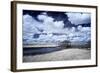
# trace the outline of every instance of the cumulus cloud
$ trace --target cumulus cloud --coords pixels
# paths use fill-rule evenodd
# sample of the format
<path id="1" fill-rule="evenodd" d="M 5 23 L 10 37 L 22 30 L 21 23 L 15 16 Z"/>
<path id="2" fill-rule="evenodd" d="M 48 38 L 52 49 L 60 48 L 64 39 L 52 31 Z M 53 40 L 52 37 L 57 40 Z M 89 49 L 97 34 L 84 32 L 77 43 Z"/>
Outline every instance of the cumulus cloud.
<path id="1" fill-rule="evenodd" d="M 42 15 L 38 15 L 37 17 L 39 20 L 43 20 L 44 21 L 47 17 L 47 15 L 45 14 L 40 14 Z"/>
<path id="2" fill-rule="evenodd" d="M 80 25 L 76 28 L 81 31 L 82 30 L 82 26 Z"/>
<path id="3" fill-rule="evenodd" d="M 38 20 L 42 20 L 44 22 L 40 22 L 38 21 L 33 17 L 27 14 L 25 15 L 23 15 L 23 39 L 27 39 L 28 40 L 23 43 L 35 43 L 39 42 L 37 43 L 42 42 L 55 42 L 59 41 L 61 42 L 65 40 L 68 40 L 72 42 L 77 42 L 75 41 L 84 42 L 82 41 L 86 42 L 90 40 L 91 38 L 91 27 L 83 27 L 80 25 L 77 27 L 73 27 L 69 29 L 68 28 L 64 28 L 64 24 L 63 21 L 54 21 L 54 18 L 53 18 L 49 16 L 45 13 L 43 13 L 37 16 Z M 84 14 L 74 13 L 76 14 L 71 13 L 67 13 L 68 16 L 70 16 L 69 19 L 72 22 L 76 24 L 80 24 L 84 22 L 85 20 L 90 18 L 90 15 L 88 14 Z M 32 37 L 36 34 L 39 34 L 39 37 L 37 38 Z M 52 33 L 56 33 L 61 35 L 55 35 Z M 75 30 L 78 29 L 78 31 Z M 44 31 L 39 31 L 42 30 Z M 46 34 L 41 34 L 44 33 Z M 78 21 L 79 19 L 79 23 Z M 85 23 L 87 23 L 86 21 Z"/>
<path id="4" fill-rule="evenodd" d="M 70 32 L 68 36 L 70 38 L 68 40 L 72 42 L 86 42 L 90 40 L 91 40 L 91 27 L 79 27 L 81 26 L 77 27 L 77 29 L 82 28 L 80 30 L 76 32 L 77 31 Z"/>
<path id="5" fill-rule="evenodd" d="M 44 32 L 51 33 L 59 31 L 59 34 L 61 30 L 63 30 L 64 25 L 63 21 L 54 21 L 54 18 L 53 18 L 49 16 L 48 16 L 46 12 L 44 13 L 44 12 L 37 16 L 38 19 L 43 21 L 43 26 L 44 24 L 43 30 L 44 28 Z"/>
<path id="6" fill-rule="evenodd" d="M 70 22 L 71 20 L 71 23 L 76 25 L 80 24 L 89 23 L 91 22 L 91 14 L 89 13 L 74 13 L 68 12 L 64 14 L 68 15 L 69 19 Z"/>
<path id="7" fill-rule="evenodd" d="M 27 14 L 25 15 L 23 15 L 23 39 L 28 40 L 32 40 L 35 33 L 40 33 L 38 26 L 39 26 L 39 28 L 41 23 L 37 21 L 31 16 Z"/>
<path id="8" fill-rule="evenodd" d="M 55 27 L 61 29 L 63 29 L 64 25 L 63 21 L 55 21 L 54 24 Z"/>

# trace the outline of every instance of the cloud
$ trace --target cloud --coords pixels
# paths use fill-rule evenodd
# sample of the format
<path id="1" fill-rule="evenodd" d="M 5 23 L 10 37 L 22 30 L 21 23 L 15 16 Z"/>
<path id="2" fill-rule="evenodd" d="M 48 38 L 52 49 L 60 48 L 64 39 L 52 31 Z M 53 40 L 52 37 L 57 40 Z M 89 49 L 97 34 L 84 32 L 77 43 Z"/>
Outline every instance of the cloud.
<path id="1" fill-rule="evenodd" d="M 39 28 L 38 27 L 41 23 L 37 21 L 31 16 L 27 14 L 25 15 L 23 15 L 23 39 L 32 40 L 35 33 L 40 33 Z"/>
<path id="2" fill-rule="evenodd" d="M 38 19 L 44 21 L 42 22 L 37 21 L 34 17 L 33 17 L 27 14 L 25 15 L 23 15 L 23 39 L 24 39 L 28 40 L 23 42 L 25 43 L 29 43 L 27 44 L 31 43 L 35 43 L 39 42 L 37 43 L 42 42 L 40 43 L 45 42 L 45 43 L 48 42 L 54 42 L 61 41 L 61 42 L 65 40 L 68 40 L 72 42 L 76 42 L 77 41 L 82 42 L 86 42 L 90 40 L 91 38 L 91 27 L 83 27 L 80 25 L 76 28 L 77 27 L 73 27 L 69 29 L 70 28 L 64 28 L 63 29 L 64 25 L 63 21 L 54 21 L 54 18 L 53 18 L 49 16 L 45 13 L 46 14 L 41 14 L 37 16 Z M 85 15 L 81 17 L 82 19 L 82 20 L 78 22 L 82 22 L 83 19 L 88 18 L 90 17 L 87 15 Z M 36 34 L 39 34 L 38 38 L 36 38 L 32 37 Z M 80 14 L 75 14 L 77 19 L 78 19 L 80 18 L 76 16 Z M 56 33 L 61 35 L 55 35 L 52 33 Z M 72 14 L 69 16 L 73 17 Z M 78 31 L 75 30 L 78 29 Z M 39 31 L 42 30 L 44 31 Z M 46 34 L 41 34 L 44 33 Z M 75 18 L 74 20 L 76 20 Z"/>
<path id="3" fill-rule="evenodd" d="M 63 30 L 64 25 L 63 21 L 54 21 L 54 18 L 53 18 L 49 16 L 48 16 L 46 12 L 44 13 L 44 12 L 37 16 L 38 19 L 43 21 L 43 23 L 42 23 L 44 27 L 43 28 L 44 32 L 48 33 L 59 32 L 59 34 L 61 30 Z"/>
<path id="4" fill-rule="evenodd" d="M 76 28 L 81 31 L 82 30 L 82 26 L 80 25 Z"/>
<path id="5" fill-rule="evenodd" d="M 39 15 L 36 17 L 40 20 L 44 20 L 43 21 L 47 18 L 47 15 Z"/>
<path id="6" fill-rule="evenodd" d="M 91 14 L 87 13 L 74 13 L 68 12 L 64 14 L 68 15 L 69 19 L 70 22 L 71 20 L 71 23 L 76 25 L 80 24 L 89 23 L 91 22 Z"/>
<path id="7" fill-rule="evenodd" d="M 81 29 L 77 31 L 70 32 L 68 36 L 68 40 L 72 42 L 86 42 L 90 40 L 91 40 L 91 27 L 81 27 Z M 79 27 L 81 26 L 77 27 L 78 30 Z"/>
<path id="8" fill-rule="evenodd" d="M 64 25 L 63 21 L 55 21 L 54 24 L 55 27 L 61 29 L 63 29 Z"/>

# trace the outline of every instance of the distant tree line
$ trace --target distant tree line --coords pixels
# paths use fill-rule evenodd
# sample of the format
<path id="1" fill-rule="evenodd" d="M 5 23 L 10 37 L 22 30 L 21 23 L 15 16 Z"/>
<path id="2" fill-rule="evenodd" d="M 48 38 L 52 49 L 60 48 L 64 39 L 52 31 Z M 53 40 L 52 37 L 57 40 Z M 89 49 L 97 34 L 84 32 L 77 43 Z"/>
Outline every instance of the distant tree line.
<path id="1" fill-rule="evenodd" d="M 66 40 L 64 41 L 59 44 L 59 48 L 67 48 L 65 49 L 70 48 L 86 48 L 90 49 L 91 47 L 91 41 L 90 40 L 82 44 L 83 43 L 80 44 L 79 42 L 76 46 L 76 44 L 72 44 L 70 41 Z M 77 43 L 77 42 L 76 41 L 76 43 Z"/>

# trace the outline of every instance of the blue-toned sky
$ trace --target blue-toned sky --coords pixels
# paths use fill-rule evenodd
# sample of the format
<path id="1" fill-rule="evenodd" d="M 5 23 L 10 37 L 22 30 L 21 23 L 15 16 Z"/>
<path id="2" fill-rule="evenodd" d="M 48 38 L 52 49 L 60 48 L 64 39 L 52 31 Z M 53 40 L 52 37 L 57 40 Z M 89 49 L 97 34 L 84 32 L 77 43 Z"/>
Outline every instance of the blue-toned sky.
<path id="1" fill-rule="evenodd" d="M 24 43 L 39 42 L 52 42 L 61 41 L 61 42 L 65 40 L 68 40 L 72 42 L 76 42 L 77 41 L 82 42 L 86 42 L 90 40 L 91 40 L 91 15 L 90 13 L 74 12 L 59 12 L 43 11 L 37 11 L 27 10 L 23 10 L 23 35 Z"/>

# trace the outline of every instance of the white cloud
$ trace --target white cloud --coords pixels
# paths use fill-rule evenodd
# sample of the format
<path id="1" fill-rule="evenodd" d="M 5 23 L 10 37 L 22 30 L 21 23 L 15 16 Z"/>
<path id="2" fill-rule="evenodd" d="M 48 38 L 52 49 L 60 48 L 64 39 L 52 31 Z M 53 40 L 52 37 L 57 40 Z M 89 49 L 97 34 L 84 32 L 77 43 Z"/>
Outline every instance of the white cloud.
<path id="1" fill-rule="evenodd" d="M 39 15 L 36 17 L 40 20 L 44 20 L 48 17 L 45 15 Z"/>
<path id="2" fill-rule="evenodd" d="M 68 15 L 69 19 L 69 21 L 72 21 L 70 22 L 76 25 L 86 23 L 90 23 L 91 21 L 90 22 L 91 16 L 91 14 L 87 13 L 72 13 L 70 12 L 65 14 Z"/>
<path id="3" fill-rule="evenodd" d="M 32 39 L 34 34 L 37 33 L 41 32 L 37 29 L 37 25 L 38 26 L 42 23 L 37 22 L 33 17 L 27 14 L 25 15 L 23 15 L 23 38 L 26 39 Z"/>
<path id="4" fill-rule="evenodd" d="M 72 42 L 79 42 L 77 41 L 82 42 L 86 42 L 90 40 L 91 38 L 91 28 L 89 27 L 81 27 L 81 29 L 80 30 L 76 32 L 77 31 L 71 32 L 70 32 L 68 36 L 70 38 L 68 40 Z M 79 27 L 78 26 L 78 28 L 79 28 Z"/>
<path id="5" fill-rule="evenodd" d="M 91 31 L 91 27 L 84 27 L 80 30 L 86 32 L 84 31 L 89 32 Z"/>
<path id="6" fill-rule="evenodd" d="M 82 26 L 80 24 L 77 28 L 78 30 L 82 30 Z"/>
<path id="7" fill-rule="evenodd" d="M 41 42 L 39 41 L 44 42 L 49 42 L 53 41 L 51 42 L 61 41 L 68 40 L 72 42 L 79 41 L 83 41 L 85 42 L 91 39 L 91 34 L 90 36 L 91 32 L 91 28 L 90 27 L 86 27 L 78 26 L 77 28 L 79 31 L 75 31 L 76 29 L 75 27 L 70 28 L 72 29 L 63 28 L 64 26 L 64 25 L 63 21 L 55 21 L 54 23 L 53 19 L 54 20 L 53 18 L 46 15 L 47 14 L 40 16 L 42 15 L 38 15 L 38 18 L 44 20 L 42 21 L 44 22 L 40 22 L 36 20 L 31 16 L 27 14 L 25 15 L 23 15 L 23 38 L 28 40 L 24 43 L 30 43 Z M 38 30 L 41 29 L 43 30 L 43 33 L 47 33 L 47 35 L 40 34 L 39 38 L 35 39 L 34 37 L 33 39 L 33 35 L 37 33 L 42 33 Z M 81 17 L 82 19 L 87 18 L 89 17 L 86 15 L 85 15 Z M 59 33 L 61 34 L 62 32 L 62 35 L 53 35 L 53 33 Z M 44 16 L 45 16 L 47 17 L 44 18 Z M 42 18 L 43 16 L 43 19 Z M 78 17 L 77 18 L 78 20 Z"/>
<path id="8" fill-rule="evenodd" d="M 54 24 L 55 27 L 61 29 L 63 29 L 64 25 L 63 21 L 55 21 Z"/>
<path id="9" fill-rule="evenodd" d="M 38 18 L 38 19 L 43 21 L 43 25 L 44 27 L 43 28 L 44 32 L 48 33 L 59 32 L 60 34 L 61 30 L 63 30 L 64 25 L 63 21 L 54 21 L 54 18 L 53 18 L 49 16 L 48 16 L 46 12 L 44 14 L 44 12 L 36 17 Z"/>

